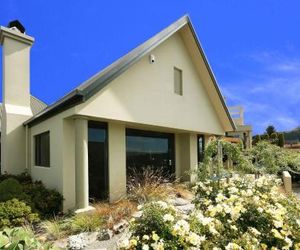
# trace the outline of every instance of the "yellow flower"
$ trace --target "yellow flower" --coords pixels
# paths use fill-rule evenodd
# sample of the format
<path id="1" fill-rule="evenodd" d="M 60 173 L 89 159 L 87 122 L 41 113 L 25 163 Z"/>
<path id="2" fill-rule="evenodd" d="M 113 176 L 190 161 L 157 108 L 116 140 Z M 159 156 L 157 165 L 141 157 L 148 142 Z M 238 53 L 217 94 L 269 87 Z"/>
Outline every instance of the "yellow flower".
<path id="1" fill-rule="evenodd" d="M 130 245 L 133 246 L 137 246 L 137 240 L 133 239 L 130 240 Z"/>
<path id="2" fill-rule="evenodd" d="M 265 244 L 263 243 L 260 245 L 262 250 L 267 250 L 268 246 Z"/>
<path id="3" fill-rule="evenodd" d="M 277 231 L 279 230 L 273 229 L 271 231 L 274 235 L 276 238 L 280 239 L 284 239 L 282 235 Z"/>
<path id="4" fill-rule="evenodd" d="M 152 234 L 152 238 L 154 241 L 158 241 L 159 240 L 159 236 L 154 232 Z"/>

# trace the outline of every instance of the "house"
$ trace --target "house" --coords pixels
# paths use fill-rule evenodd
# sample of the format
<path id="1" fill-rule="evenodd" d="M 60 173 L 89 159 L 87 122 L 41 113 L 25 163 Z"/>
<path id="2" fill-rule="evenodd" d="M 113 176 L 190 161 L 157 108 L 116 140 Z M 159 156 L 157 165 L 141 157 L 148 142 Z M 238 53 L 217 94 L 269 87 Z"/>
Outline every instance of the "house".
<path id="1" fill-rule="evenodd" d="M 226 139 L 234 138 L 239 140 L 242 141 L 245 149 L 250 149 L 252 146 L 252 126 L 244 123 L 244 110 L 242 106 L 231 106 L 230 108 L 229 106 L 229 111 L 234 121 L 236 126 L 236 130 L 234 131 L 227 132 L 226 134 L 228 138 Z"/>
<path id="2" fill-rule="evenodd" d="M 126 194 L 126 178 L 131 169 L 138 170 L 149 164 L 186 181 L 193 181 L 193 175 L 188 175 L 186 171 L 195 170 L 202 158 L 205 141 L 212 135 L 223 135 L 228 131 L 234 130 L 235 126 L 188 15 L 184 16 L 85 82 L 56 102 L 37 113 L 33 112 L 30 102 L 30 49 L 35 39 L 24 33 L 20 22 L 13 22 L 7 27 L 1 27 L 0 34 L 3 56 L 2 147 L 2 171 L 14 174 L 28 171 L 34 180 L 40 180 L 48 187 L 57 189 L 64 197 L 64 210 L 73 209 L 89 209 L 89 199 L 107 199 L 114 201 Z"/>

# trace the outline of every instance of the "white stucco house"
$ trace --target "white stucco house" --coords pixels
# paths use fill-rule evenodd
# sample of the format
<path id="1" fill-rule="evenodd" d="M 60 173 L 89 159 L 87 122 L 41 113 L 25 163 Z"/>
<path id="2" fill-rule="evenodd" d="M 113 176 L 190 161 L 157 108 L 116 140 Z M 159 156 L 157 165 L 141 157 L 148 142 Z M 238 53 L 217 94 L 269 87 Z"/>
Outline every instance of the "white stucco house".
<path id="1" fill-rule="evenodd" d="M 117 200 L 126 193 L 126 179 L 129 171 L 133 168 L 137 170 L 149 165 L 175 175 L 183 180 L 193 180 L 186 172 L 196 168 L 203 155 L 204 142 L 212 135 L 221 135 L 234 130 L 235 126 L 188 15 L 184 16 L 85 82 L 56 102 L 48 106 L 30 96 L 30 50 L 34 42 L 34 38 L 24 33 L 22 25 L 17 22 L 11 22 L 9 27 L 0 27 L 0 40 L 3 56 L 3 92 L 1 128 L 1 171 L 16 174 L 28 171 L 34 180 L 40 180 L 48 187 L 57 189 L 64 197 L 64 210 L 77 208 L 82 209 L 88 208 L 90 199 L 102 199 Z"/>

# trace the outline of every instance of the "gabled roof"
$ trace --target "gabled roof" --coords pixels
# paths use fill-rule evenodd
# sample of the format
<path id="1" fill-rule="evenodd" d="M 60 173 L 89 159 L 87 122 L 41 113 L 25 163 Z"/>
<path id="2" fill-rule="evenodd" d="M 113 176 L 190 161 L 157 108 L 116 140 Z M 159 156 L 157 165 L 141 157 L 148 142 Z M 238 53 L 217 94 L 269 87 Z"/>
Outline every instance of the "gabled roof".
<path id="1" fill-rule="evenodd" d="M 24 125 L 28 125 L 31 126 L 40 122 L 56 114 L 72 107 L 86 101 L 95 94 L 137 62 L 144 56 L 162 43 L 187 24 L 191 30 L 199 51 L 202 56 L 215 88 L 221 101 L 227 116 L 234 130 L 235 126 L 224 100 L 212 71 L 198 39 L 190 19 L 187 15 L 185 15 L 160 32 L 113 63 L 95 75 L 59 100 L 25 122 Z"/>
<path id="2" fill-rule="evenodd" d="M 39 99 L 31 95 L 30 98 L 30 105 L 33 115 L 35 115 L 42 111 L 43 110 L 47 107 L 47 104 L 46 104 L 42 101 Z M 0 131 L 1 133 L 1 128 L 2 112 L 2 103 L 0 103 Z"/>

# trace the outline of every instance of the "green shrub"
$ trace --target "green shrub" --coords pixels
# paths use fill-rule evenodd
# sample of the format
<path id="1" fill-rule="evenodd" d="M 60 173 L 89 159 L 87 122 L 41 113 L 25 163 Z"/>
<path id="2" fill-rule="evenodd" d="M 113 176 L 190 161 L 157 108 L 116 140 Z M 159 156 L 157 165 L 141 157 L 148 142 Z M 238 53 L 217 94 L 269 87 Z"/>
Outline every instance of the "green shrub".
<path id="1" fill-rule="evenodd" d="M 0 202 L 8 201 L 9 200 L 15 198 L 20 200 L 24 200 L 25 201 L 29 199 L 23 191 L 23 188 L 21 184 L 15 179 L 11 178 L 7 178 L 9 179 L 3 180 L 0 184 Z"/>
<path id="2" fill-rule="evenodd" d="M 278 133 L 278 146 L 280 147 L 284 147 L 285 141 L 284 134 L 282 133 Z"/>
<path id="3" fill-rule="evenodd" d="M 276 133 L 272 133 L 270 136 L 270 142 L 275 145 L 278 145 L 278 140 L 279 142 L 278 138 L 278 134 Z"/>
<path id="4" fill-rule="evenodd" d="M 264 134 L 262 135 L 261 136 L 261 140 L 263 140 L 268 141 L 270 139 L 269 134 Z"/>
<path id="5" fill-rule="evenodd" d="M 39 241 L 34 235 L 34 234 L 31 230 L 23 228 L 15 228 L 13 229 L 6 229 L 2 231 L 0 231 L 0 249 L 22 250 L 29 249 L 27 250 L 33 249 L 44 250 L 51 249 L 51 248 L 50 244 L 44 244 Z"/>
<path id="6" fill-rule="evenodd" d="M 0 229 L 1 229 L 5 227 L 10 227 L 21 226 L 25 224 L 26 223 L 34 223 L 39 221 L 39 217 L 38 214 L 32 212 L 31 208 L 23 202 L 16 199 L 12 199 L 5 202 L 0 202 Z"/>
<path id="7" fill-rule="evenodd" d="M 71 219 L 71 228 L 70 228 L 73 233 L 86 232 L 90 232 L 95 231 L 101 229 L 103 225 L 103 221 L 101 217 L 96 214 L 78 214 Z"/>
<path id="8" fill-rule="evenodd" d="M 42 182 L 38 181 L 33 183 L 31 179 L 28 175 L 25 174 L 21 175 L 14 176 L 10 175 L 0 175 L 2 181 L 0 184 L 0 201 L 7 201 L 14 198 L 23 201 L 32 208 L 32 210 L 39 213 L 43 217 L 53 216 L 61 211 L 62 207 L 63 198 L 61 194 L 57 191 L 52 189 L 48 189 L 44 186 Z"/>
<path id="9" fill-rule="evenodd" d="M 52 216 L 59 213 L 61 211 L 63 198 L 61 194 L 57 191 L 52 189 L 48 189 L 41 183 L 43 182 L 35 182 L 25 185 L 24 186 L 24 193 L 29 196 L 30 200 L 29 201 L 33 209 L 37 211 L 43 216 Z"/>
<path id="10" fill-rule="evenodd" d="M 288 197 L 278 191 L 278 186 L 281 182 L 272 176 L 264 177 L 255 180 L 251 177 L 236 177 L 216 181 L 208 180 L 198 183 L 195 187 L 195 207 L 189 214 L 183 214 L 179 209 L 162 202 L 157 202 L 144 205 L 141 209 L 141 217 L 131 221 L 130 232 L 118 246 L 122 249 L 224 249 L 228 250 L 233 249 L 247 250 L 254 249 L 300 249 L 300 204 L 296 197 L 292 196 Z"/>
<path id="11" fill-rule="evenodd" d="M 253 137 L 252 144 L 255 145 L 259 142 L 261 141 L 261 136 L 260 135 L 256 135 Z"/>
<path id="12" fill-rule="evenodd" d="M 28 173 L 24 172 L 26 173 L 22 173 L 18 175 L 13 175 L 5 173 L 5 174 L 0 175 L 0 182 L 2 182 L 4 180 L 11 178 L 15 179 L 21 184 L 25 184 L 32 183 L 32 181 L 31 177 Z"/>

